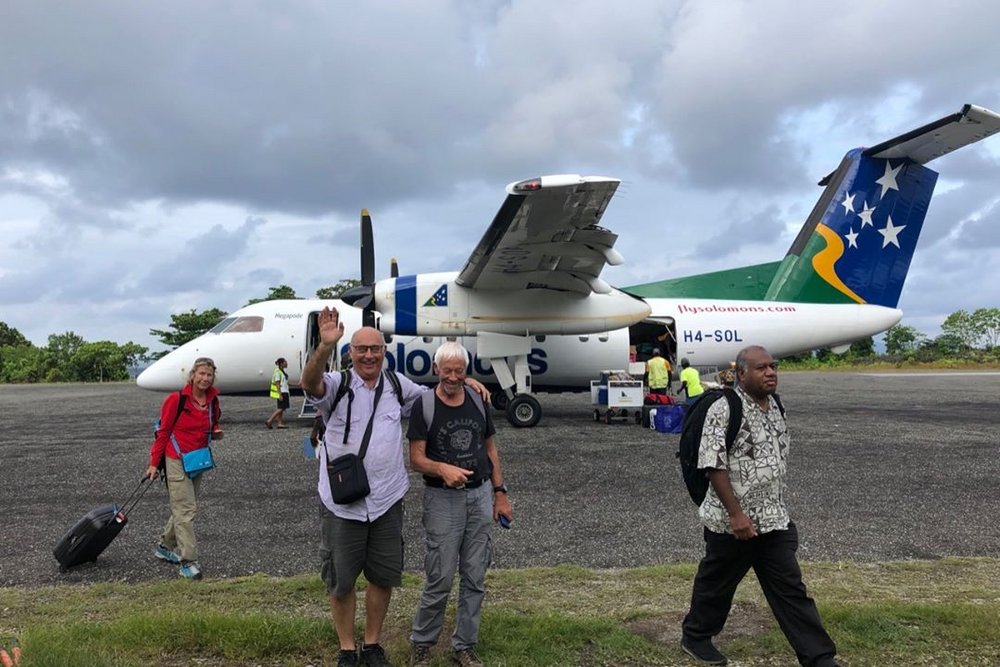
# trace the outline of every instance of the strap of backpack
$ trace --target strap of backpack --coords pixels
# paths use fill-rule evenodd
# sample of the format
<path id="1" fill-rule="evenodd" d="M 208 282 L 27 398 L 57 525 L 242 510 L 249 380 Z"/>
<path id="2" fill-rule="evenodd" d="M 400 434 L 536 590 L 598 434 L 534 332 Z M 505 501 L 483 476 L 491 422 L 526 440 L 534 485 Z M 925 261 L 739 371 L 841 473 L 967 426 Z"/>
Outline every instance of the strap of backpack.
<path id="1" fill-rule="evenodd" d="M 742 401 L 736 392 L 732 389 L 727 387 L 723 389 L 723 393 L 729 405 L 729 419 L 725 439 L 726 451 L 729 452 L 734 444 L 742 425 L 743 417 L 743 410 Z"/>
<path id="2" fill-rule="evenodd" d="M 330 413 L 332 416 L 338 404 L 345 394 L 349 394 L 348 401 L 347 414 L 345 424 L 343 444 L 347 444 L 350 429 L 351 417 L 351 410 L 354 394 L 351 388 L 352 375 L 350 369 L 345 369 L 341 374 L 340 384 L 339 384 L 330 409 Z"/>
<path id="3" fill-rule="evenodd" d="M 423 392 L 418 399 L 420 401 L 422 413 L 425 425 L 425 431 L 429 434 L 430 428 L 434 418 L 436 403 L 435 391 Z"/>
<path id="4" fill-rule="evenodd" d="M 400 407 L 404 407 L 404 399 L 400 381 L 397 373 L 387 369 L 383 371 L 384 376 L 388 379 L 398 400 Z"/>
<path id="5" fill-rule="evenodd" d="M 785 409 L 783 405 L 779 395 L 776 393 L 772 395 L 777 405 L 783 418 L 785 415 Z"/>
<path id="6" fill-rule="evenodd" d="M 466 385 L 464 388 L 467 396 L 472 398 L 473 402 L 476 406 L 485 420 L 486 418 L 486 410 L 481 396 Z"/>

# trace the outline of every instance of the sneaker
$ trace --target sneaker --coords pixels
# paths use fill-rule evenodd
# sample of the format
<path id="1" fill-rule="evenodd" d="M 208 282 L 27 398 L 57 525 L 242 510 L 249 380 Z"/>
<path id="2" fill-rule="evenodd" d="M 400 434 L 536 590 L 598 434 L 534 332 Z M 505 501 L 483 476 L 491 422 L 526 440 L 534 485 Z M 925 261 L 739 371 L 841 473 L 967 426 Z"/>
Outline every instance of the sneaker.
<path id="1" fill-rule="evenodd" d="M 161 543 L 155 548 L 154 553 L 155 557 L 166 562 L 173 564 L 180 564 L 181 560 L 180 556 L 172 550 L 168 548 Z"/>
<path id="2" fill-rule="evenodd" d="M 481 661 L 473 648 L 466 648 L 468 649 L 457 650 L 452 652 L 451 660 L 462 667 L 484 667 L 484 663 Z"/>
<path id="3" fill-rule="evenodd" d="M 430 646 L 413 644 L 411 650 L 410 667 L 430 667 Z"/>
<path id="4" fill-rule="evenodd" d="M 342 649 L 339 651 L 338 658 L 337 667 L 357 667 L 359 663 L 358 653 L 357 650 L 348 650 Z"/>
<path id="5" fill-rule="evenodd" d="M 700 640 L 691 640 L 685 638 L 681 640 L 681 646 L 682 650 L 698 662 L 707 665 L 727 665 L 727 658 L 713 645 L 710 639 Z"/>
<path id="6" fill-rule="evenodd" d="M 196 562 L 192 561 L 186 561 L 181 564 L 179 571 L 180 576 L 191 579 L 202 579 L 202 574 L 200 568 Z"/>
<path id="7" fill-rule="evenodd" d="M 389 662 L 381 645 L 377 644 L 363 645 L 361 649 L 360 656 L 359 665 L 363 665 L 369 667 L 392 667 Z"/>

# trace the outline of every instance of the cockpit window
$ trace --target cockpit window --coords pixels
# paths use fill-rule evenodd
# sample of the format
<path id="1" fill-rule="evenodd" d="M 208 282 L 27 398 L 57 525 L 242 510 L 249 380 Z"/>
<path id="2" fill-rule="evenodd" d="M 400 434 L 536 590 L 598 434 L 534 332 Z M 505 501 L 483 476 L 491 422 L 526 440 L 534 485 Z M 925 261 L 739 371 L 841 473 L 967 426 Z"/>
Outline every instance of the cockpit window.
<path id="1" fill-rule="evenodd" d="M 211 330 L 212 333 L 240 333 L 259 332 L 263 330 L 263 317 L 259 316 L 246 316 L 244 317 L 226 318 Z"/>
<path id="2" fill-rule="evenodd" d="M 237 318 L 233 317 L 229 318 L 225 318 L 222 320 L 210 330 L 210 333 L 214 333 L 216 334 L 220 333 L 230 326 Z"/>

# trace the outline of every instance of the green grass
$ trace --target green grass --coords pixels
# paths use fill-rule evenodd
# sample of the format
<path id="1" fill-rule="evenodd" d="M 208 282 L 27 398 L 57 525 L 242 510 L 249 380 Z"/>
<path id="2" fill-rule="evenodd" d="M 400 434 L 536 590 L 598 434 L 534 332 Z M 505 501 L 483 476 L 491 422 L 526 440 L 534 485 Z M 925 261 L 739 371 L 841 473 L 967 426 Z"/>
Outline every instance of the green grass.
<path id="1" fill-rule="evenodd" d="M 317 577 L 272 578 L 256 576 L 238 579 L 0 589 L 0 648 L 19 642 L 26 655 L 21 667 L 66 666 L 120 667 L 146 665 L 267 666 L 335 665 L 336 644 L 324 588 Z M 519 666 L 690 665 L 678 649 L 679 625 L 687 607 L 695 565 L 684 564 L 620 570 L 590 570 L 573 566 L 494 571 L 489 574 L 479 650 L 488 666 Z M 866 665 L 993 666 L 1000 664 L 1000 559 L 945 559 L 882 563 L 804 563 L 807 585 L 848 667 Z M 794 655 L 776 625 L 751 574 L 739 589 L 729 623 L 717 642 L 733 663 L 748 666 L 794 666 Z M 395 666 L 407 664 L 409 624 L 420 592 L 421 578 L 409 573 L 393 599 L 383 638 Z M 454 611 L 452 604 L 446 629 L 434 653 L 436 665 L 447 665 L 447 640 Z"/>

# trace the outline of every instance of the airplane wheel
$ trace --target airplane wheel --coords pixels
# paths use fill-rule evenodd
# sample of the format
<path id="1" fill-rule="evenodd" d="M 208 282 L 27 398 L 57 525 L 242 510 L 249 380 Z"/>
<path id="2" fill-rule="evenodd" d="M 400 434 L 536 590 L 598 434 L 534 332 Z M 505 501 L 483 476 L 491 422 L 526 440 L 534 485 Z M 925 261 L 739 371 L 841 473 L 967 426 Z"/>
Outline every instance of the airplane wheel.
<path id="1" fill-rule="evenodd" d="M 537 400 L 532 396 L 528 394 L 518 394 L 509 403 L 506 409 L 506 414 L 509 422 L 516 427 L 531 427 L 537 424 L 541 416 L 541 407 Z"/>
<path id="2" fill-rule="evenodd" d="M 499 411 L 504 411 L 508 408 L 509 398 L 504 390 L 498 389 L 491 393 L 490 401 L 493 408 Z"/>
<path id="3" fill-rule="evenodd" d="M 601 414 L 599 409 L 594 409 L 593 415 L 595 423 L 596 422 L 600 422 L 601 418 Z"/>
<path id="4" fill-rule="evenodd" d="M 642 420 L 641 415 L 641 411 L 634 413 L 634 423 L 638 425 L 640 425 Z"/>
<path id="5" fill-rule="evenodd" d="M 612 423 L 612 411 L 609 409 L 605 414 L 604 419 L 605 423 L 609 425 Z"/>

